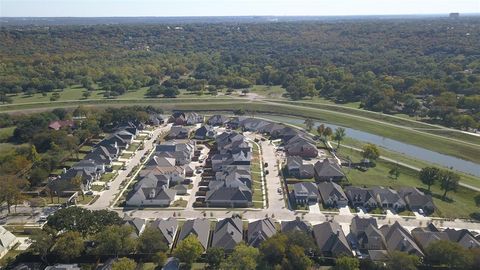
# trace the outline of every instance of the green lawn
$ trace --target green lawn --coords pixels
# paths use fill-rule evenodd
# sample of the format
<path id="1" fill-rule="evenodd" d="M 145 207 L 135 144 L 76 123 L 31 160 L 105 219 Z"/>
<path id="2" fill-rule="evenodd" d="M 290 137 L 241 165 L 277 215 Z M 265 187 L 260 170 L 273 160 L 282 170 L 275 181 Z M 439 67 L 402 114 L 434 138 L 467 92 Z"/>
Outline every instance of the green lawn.
<path id="1" fill-rule="evenodd" d="M 52 96 L 53 92 L 49 93 L 45 96 L 40 93 L 37 93 L 31 96 L 21 94 L 17 95 L 12 95 L 13 104 L 27 103 L 38 102 L 50 102 L 50 97 Z M 56 90 L 60 95 L 59 101 L 72 100 L 79 100 L 84 99 L 83 92 L 87 90 L 79 86 L 71 86 L 73 87 L 66 88 L 62 90 Z M 91 91 L 91 96 L 87 99 L 103 99 L 103 91 L 99 90 L 94 90 L 96 91 Z"/>
<path id="2" fill-rule="evenodd" d="M 137 150 L 140 145 L 140 143 L 136 142 L 135 142 L 130 145 L 129 146 L 127 149 L 127 151 L 128 151 L 132 152 Z"/>
<path id="3" fill-rule="evenodd" d="M 11 126 L 13 127 L 0 128 L 0 142 L 5 142 L 12 136 L 14 131 L 16 127 L 15 126 Z"/>
<path id="4" fill-rule="evenodd" d="M 395 188 L 406 187 L 416 187 L 426 189 L 427 187 L 418 179 L 418 172 L 404 167 L 399 167 L 400 175 L 398 179 L 394 179 L 390 178 L 388 172 L 395 164 L 382 161 L 377 161 L 377 167 L 371 168 L 366 172 L 362 172 L 358 170 L 345 168 L 344 171 L 350 183 L 355 186 L 382 186 Z M 461 217 L 468 218 L 471 213 L 478 211 L 478 207 L 475 206 L 474 197 L 476 193 L 468 189 L 461 187 L 458 188 L 457 192 L 450 192 L 446 195 L 454 202 L 448 202 L 441 200 L 442 191 L 438 183 L 432 187 L 432 194 L 434 198 L 434 203 L 438 209 L 435 215 L 448 218 Z M 360 160 L 361 156 L 359 152 L 350 150 L 345 148 L 340 148 L 339 153 L 340 156 L 349 156 L 352 160 L 356 161 Z"/>
<path id="5" fill-rule="evenodd" d="M 108 182 L 112 180 L 117 174 L 113 172 L 108 172 L 110 173 L 106 173 L 101 176 L 100 181 L 104 182 Z"/>
<path id="6" fill-rule="evenodd" d="M 185 208 L 187 206 L 188 202 L 187 200 L 179 199 L 177 200 L 173 202 L 172 201 L 171 207 L 180 207 Z"/>
<path id="7" fill-rule="evenodd" d="M 254 93 L 260 95 L 266 98 L 282 98 L 283 94 L 287 93 L 286 92 L 285 89 L 280 86 L 274 86 L 258 85 L 254 85 L 250 88 L 249 89 L 251 93 Z"/>

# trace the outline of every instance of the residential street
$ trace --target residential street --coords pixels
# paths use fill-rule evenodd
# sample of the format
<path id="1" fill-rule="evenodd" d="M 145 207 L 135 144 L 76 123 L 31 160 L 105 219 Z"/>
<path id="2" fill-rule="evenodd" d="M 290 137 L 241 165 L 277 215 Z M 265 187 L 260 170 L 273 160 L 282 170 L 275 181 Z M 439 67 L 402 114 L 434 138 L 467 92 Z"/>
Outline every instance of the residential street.
<path id="1" fill-rule="evenodd" d="M 110 188 L 105 190 L 101 192 L 101 195 L 93 204 L 85 206 L 87 208 L 92 210 L 96 210 L 108 208 L 112 203 L 115 199 L 120 190 L 120 184 L 124 181 L 135 166 L 141 163 L 141 159 L 146 153 L 150 153 L 154 147 L 154 143 L 157 138 L 160 134 L 169 131 L 170 125 L 166 125 L 168 126 L 163 126 L 156 129 L 150 134 L 152 134 L 151 138 L 144 141 L 144 150 L 138 150 L 128 162 L 127 162 L 125 170 L 119 170 L 119 174 L 114 180 L 110 182 Z"/>

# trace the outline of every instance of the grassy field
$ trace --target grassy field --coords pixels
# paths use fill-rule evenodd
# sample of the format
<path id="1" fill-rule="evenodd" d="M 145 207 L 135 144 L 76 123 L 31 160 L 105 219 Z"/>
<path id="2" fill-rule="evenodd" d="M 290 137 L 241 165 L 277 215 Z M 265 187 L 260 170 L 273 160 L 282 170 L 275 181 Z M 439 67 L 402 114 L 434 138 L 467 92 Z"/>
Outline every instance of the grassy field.
<path id="1" fill-rule="evenodd" d="M 0 143 L 3 142 L 5 142 L 12 136 L 15 129 L 15 126 L 11 126 L 13 127 L 0 128 Z"/>
<path id="2" fill-rule="evenodd" d="M 364 172 L 354 169 L 344 169 L 345 173 L 350 183 L 357 186 L 379 186 L 379 185 L 396 189 L 402 187 L 414 187 L 426 189 L 427 187 L 418 179 L 418 172 L 404 167 L 399 167 L 400 175 L 397 179 L 390 178 L 388 172 L 392 168 L 397 165 L 379 160 L 376 167 Z M 459 217 L 468 218 L 471 213 L 478 211 L 473 198 L 478 193 L 465 188 L 459 187 L 457 192 L 449 192 L 446 196 L 453 201 L 449 202 L 441 200 L 441 196 L 443 192 L 440 188 L 439 182 L 431 187 L 434 203 L 439 210 L 434 214 L 443 217 L 450 218 Z M 345 148 L 340 148 L 338 154 L 344 157 L 348 156 L 354 161 L 358 161 L 362 158 L 359 152 Z"/>

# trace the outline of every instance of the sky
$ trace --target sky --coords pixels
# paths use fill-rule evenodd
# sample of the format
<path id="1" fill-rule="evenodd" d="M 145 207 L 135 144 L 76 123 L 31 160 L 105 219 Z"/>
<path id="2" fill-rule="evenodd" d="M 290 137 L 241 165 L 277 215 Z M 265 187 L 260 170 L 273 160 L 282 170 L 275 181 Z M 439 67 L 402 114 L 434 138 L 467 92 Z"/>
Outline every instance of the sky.
<path id="1" fill-rule="evenodd" d="M 289 16 L 303 15 L 312 16 L 361 15 L 379 15 L 442 14 L 453 12 L 468 13 L 480 13 L 480 0 L 0 0 L 0 17 L 105 17 L 128 16 L 157 16 L 161 17 L 180 16 L 237 16 L 260 15 Z"/>

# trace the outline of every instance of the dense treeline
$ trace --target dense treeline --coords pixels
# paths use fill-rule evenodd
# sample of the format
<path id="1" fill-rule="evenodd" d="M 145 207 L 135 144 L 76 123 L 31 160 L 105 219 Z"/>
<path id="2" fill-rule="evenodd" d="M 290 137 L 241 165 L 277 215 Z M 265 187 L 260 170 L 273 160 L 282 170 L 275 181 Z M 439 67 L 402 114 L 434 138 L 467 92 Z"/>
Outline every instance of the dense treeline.
<path id="1" fill-rule="evenodd" d="M 163 25 L 67 26 L 37 27 L 5 27 L 0 30 L 2 64 L 0 70 L 0 102 L 8 102 L 9 93 L 49 92 L 79 83 L 88 89 L 102 88 L 107 96 L 115 96 L 140 87 L 153 86 L 148 96 L 175 96 L 179 88 L 194 91 L 206 90 L 215 93 L 216 89 L 229 88 L 246 88 L 253 84 L 282 85 L 293 100 L 318 95 L 340 102 L 360 102 L 365 109 L 390 113 L 401 112 L 430 119 L 447 125 L 465 129 L 477 127 L 480 119 L 480 56 L 478 52 L 480 19 L 472 17 L 459 20 L 440 19 L 418 20 L 399 20 L 332 22 L 306 22 L 243 24 L 189 24 L 178 27 Z M 163 88 L 159 86 L 167 79 L 168 85 Z"/>

